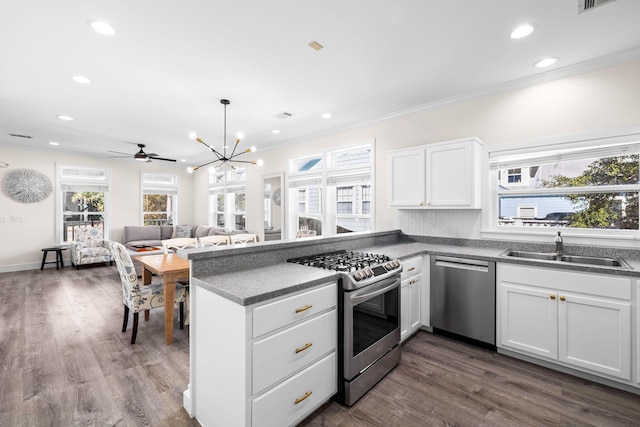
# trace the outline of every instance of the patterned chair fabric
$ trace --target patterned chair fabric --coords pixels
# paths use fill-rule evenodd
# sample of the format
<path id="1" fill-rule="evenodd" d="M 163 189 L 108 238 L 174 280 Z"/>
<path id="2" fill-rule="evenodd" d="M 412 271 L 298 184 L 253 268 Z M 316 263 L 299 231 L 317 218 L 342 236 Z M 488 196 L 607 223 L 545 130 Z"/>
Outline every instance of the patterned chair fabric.
<path id="1" fill-rule="evenodd" d="M 135 343 L 137 333 L 138 313 L 141 311 L 164 307 L 163 287 L 162 283 L 153 284 L 145 286 L 141 286 L 131 258 L 129 255 L 125 246 L 116 242 L 109 242 L 110 251 L 115 259 L 116 264 L 122 283 L 124 311 L 125 313 L 122 333 L 126 331 L 129 311 L 134 312 L 134 324 L 131 344 Z M 186 300 L 186 291 L 184 286 L 176 282 L 175 299 L 175 303 L 179 303 L 181 315 L 180 324 L 182 329 L 184 323 L 183 314 L 183 304 Z"/>
<path id="2" fill-rule="evenodd" d="M 82 265 L 97 263 L 108 262 L 112 265 L 113 257 L 108 246 L 108 242 L 103 239 L 102 229 L 90 227 L 79 227 L 76 236 L 75 241 L 70 244 L 70 256 L 72 264 L 78 268 Z"/>

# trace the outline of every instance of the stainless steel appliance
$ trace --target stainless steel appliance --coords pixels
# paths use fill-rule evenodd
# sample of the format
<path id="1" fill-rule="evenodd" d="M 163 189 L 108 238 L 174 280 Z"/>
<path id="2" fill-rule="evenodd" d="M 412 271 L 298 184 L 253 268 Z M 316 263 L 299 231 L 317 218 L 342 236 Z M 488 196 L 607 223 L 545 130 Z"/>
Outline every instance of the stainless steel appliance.
<path id="1" fill-rule="evenodd" d="M 400 362 L 400 273 L 402 269 L 401 263 L 383 255 L 342 251 L 290 259 L 289 261 L 310 266 L 335 270 L 341 272 L 338 300 L 339 316 L 338 392 L 335 400 L 350 406 L 358 400 Z"/>
<path id="2" fill-rule="evenodd" d="M 430 284 L 431 292 L 431 325 L 436 333 L 441 332 L 450 333 L 476 341 L 495 349 L 495 309 L 496 292 L 495 279 L 495 262 L 443 256 L 431 256 Z"/>

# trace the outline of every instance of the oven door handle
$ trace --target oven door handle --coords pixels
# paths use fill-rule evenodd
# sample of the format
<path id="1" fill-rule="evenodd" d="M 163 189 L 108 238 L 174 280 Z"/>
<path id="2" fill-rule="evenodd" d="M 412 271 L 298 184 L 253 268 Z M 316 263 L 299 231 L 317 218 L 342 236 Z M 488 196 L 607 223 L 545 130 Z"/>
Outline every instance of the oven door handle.
<path id="1" fill-rule="evenodd" d="M 399 287 L 400 283 L 400 278 L 389 278 L 374 284 L 370 285 L 362 289 L 354 291 L 349 293 L 349 301 L 354 305 L 372 298 L 385 293 L 397 287 Z"/>

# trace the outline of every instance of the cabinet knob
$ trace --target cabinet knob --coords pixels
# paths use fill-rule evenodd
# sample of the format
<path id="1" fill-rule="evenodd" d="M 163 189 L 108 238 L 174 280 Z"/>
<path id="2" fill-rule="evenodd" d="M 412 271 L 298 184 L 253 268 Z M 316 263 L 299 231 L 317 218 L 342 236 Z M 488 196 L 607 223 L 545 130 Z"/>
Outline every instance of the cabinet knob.
<path id="1" fill-rule="evenodd" d="M 425 203 L 421 201 L 420 203 L 419 201 L 419 206 L 423 206 L 424 204 Z"/>
<path id="2" fill-rule="evenodd" d="M 559 297 L 560 301 L 564 301 L 566 300 L 565 296 L 562 295 Z"/>
<path id="3" fill-rule="evenodd" d="M 551 300 L 555 300 L 556 299 L 556 295 L 554 294 L 550 294 L 549 296 Z"/>
<path id="4" fill-rule="evenodd" d="M 431 205 L 431 202 L 429 201 L 428 200 L 427 205 Z"/>

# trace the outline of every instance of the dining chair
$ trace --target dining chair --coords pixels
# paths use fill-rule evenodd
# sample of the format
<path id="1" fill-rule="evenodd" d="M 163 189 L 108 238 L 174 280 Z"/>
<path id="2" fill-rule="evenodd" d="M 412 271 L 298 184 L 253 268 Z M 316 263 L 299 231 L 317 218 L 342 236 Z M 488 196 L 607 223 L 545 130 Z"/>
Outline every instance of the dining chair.
<path id="1" fill-rule="evenodd" d="M 199 243 L 201 247 L 226 245 L 230 244 L 229 236 L 224 235 L 209 235 L 199 238 Z"/>
<path id="2" fill-rule="evenodd" d="M 242 234 L 238 234 L 232 235 L 230 236 L 232 245 L 233 244 L 242 243 L 248 243 L 257 242 L 257 239 L 256 234 L 246 233 L 240 233 Z"/>
<path id="3" fill-rule="evenodd" d="M 176 251 L 180 249 L 190 248 L 194 248 L 198 246 L 197 238 L 174 238 L 170 239 L 166 239 L 161 241 L 165 254 L 168 254 L 169 249 Z"/>
<path id="4" fill-rule="evenodd" d="M 159 283 L 141 286 L 134 266 L 125 246 L 117 242 L 109 242 L 109 247 L 114 258 L 121 280 L 123 293 L 124 313 L 122 332 L 126 332 L 128 322 L 129 312 L 133 311 L 133 329 L 132 333 L 131 344 L 135 344 L 137 333 L 139 312 L 164 307 L 163 290 L 163 284 Z M 180 329 L 184 329 L 184 320 L 185 318 L 184 307 L 186 299 L 186 288 L 176 282 L 175 299 L 175 303 L 179 303 L 179 315 Z"/>

